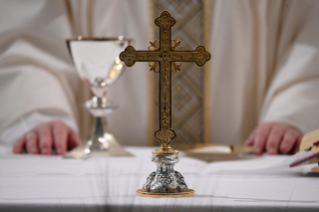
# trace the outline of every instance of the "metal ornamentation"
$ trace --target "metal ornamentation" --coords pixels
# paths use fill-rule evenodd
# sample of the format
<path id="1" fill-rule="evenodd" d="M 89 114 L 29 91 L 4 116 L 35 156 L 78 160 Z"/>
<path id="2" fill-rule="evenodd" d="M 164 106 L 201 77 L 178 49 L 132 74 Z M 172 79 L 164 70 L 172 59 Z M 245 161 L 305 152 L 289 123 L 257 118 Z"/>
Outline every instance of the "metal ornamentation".
<path id="1" fill-rule="evenodd" d="M 120 54 L 120 58 L 127 66 L 131 67 L 137 62 L 151 62 L 150 67 L 151 71 L 156 71 L 156 67 L 158 66 L 160 75 L 159 80 L 159 100 L 160 104 L 159 117 L 159 128 L 155 133 L 155 138 L 161 143 L 161 147 L 153 151 L 153 161 L 158 164 L 157 172 L 152 172 L 142 190 L 138 190 L 137 194 L 140 196 L 162 197 L 163 196 L 170 197 L 192 196 L 195 191 L 188 189 L 181 174 L 173 170 L 174 164 L 178 162 L 178 151 L 171 148 L 170 144 L 172 139 L 176 137 L 176 134 L 171 127 L 172 123 L 171 116 L 172 111 L 171 100 L 171 72 L 180 70 L 181 62 L 194 62 L 198 66 L 202 66 L 210 59 L 210 55 L 203 46 L 199 46 L 193 51 L 183 51 L 180 42 L 172 41 L 171 38 L 171 28 L 176 22 L 169 12 L 165 11 L 159 17 L 155 19 L 155 24 L 160 28 L 159 41 L 150 42 L 151 46 L 149 48 L 150 51 L 137 51 L 131 46 L 126 47 L 125 51 Z"/>
<path id="2" fill-rule="evenodd" d="M 174 192 L 176 191 L 181 192 L 187 189 L 187 186 L 182 175 L 178 172 L 174 170 L 174 165 L 179 161 L 178 156 L 174 154 L 174 155 L 165 156 L 161 155 L 154 155 L 152 161 L 153 159 L 153 162 L 157 163 L 157 170 L 156 172 L 152 172 L 148 178 L 147 177 L 147 182 L 144 184 L 142 188 L 147 191 L 154 192 L 165 192 L 165 193 L 173 191 Z"/>

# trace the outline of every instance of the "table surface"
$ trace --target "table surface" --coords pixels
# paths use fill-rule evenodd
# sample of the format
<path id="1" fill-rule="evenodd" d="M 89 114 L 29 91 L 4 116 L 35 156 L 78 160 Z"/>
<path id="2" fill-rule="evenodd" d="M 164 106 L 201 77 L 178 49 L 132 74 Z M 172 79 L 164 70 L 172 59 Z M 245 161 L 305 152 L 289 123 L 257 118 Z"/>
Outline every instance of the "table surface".
<path id="1" fill-rule="evenodd" d="M 148 175 L 156 169 L 156 164 L 151 162 L 151 147 L 125 147 L 136 157 L 126 158 L 91 158 L 84 160 L 64 159 L 59 156 L 12 155 L 8 147 L 0 146 L 0 211 L 106 211 L 169 211 L 173 212 L 182 211 L 224 211 L 290 211 L 319 211 L 319 174 L 309 173 L 312 165 L 306 165 L 294 168 L 277 168 L 290 156 L 271 156 L 265 155 L 260 157 L 244 156 L 242 160 L 207 163 L 196 159 L 180 156 L 180 162 L 175 166 L 175 170 L 182 173 L 189 188 L 194 189 L 196 194 L 194 197 L 180 198 L 152 198 L 138 197 L 134 194 L 145 182 Z"/>

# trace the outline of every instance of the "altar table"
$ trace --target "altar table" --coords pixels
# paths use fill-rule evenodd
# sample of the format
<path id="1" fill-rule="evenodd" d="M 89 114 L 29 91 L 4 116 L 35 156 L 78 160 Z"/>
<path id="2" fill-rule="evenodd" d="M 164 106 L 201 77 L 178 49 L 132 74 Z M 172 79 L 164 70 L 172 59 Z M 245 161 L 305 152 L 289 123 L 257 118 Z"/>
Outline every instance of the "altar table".
<path id="1" fill-rule="evenodd" d="M 274 168 L 290 156 L 272 156 L 264 155 L 260 157 L 250 156 L 243 156 L 243 160 L 217 162 L 209 163 L 195 159 L 181 156 L 180 161 L 174 168 L 183 174 L 189 187 L 195 190 L 195 196 L 183 198 L 152 198 L 138 197 L 134 194 L 146 181 L 147 176 L 156 169 L 156 165 L 151 160 L 151 147 L 125 147 L 136 157 L 126 158 L 90 158 L 85 160 L 65 159 L 59 156 L 13 155 L 8 147 L 0 146 L 0 211 L 68 211 L 84 212 L 97 211 L 112 211 L 121 212 L 130 211 L 137 212 L 148 211 L 155 212 L 160 211 L 179 212 L 194 211 L 198 212 L 205 211 L 223 212 L 234 211 L 319 211 L 319 174 L 309 173 L 312 165 L 306 165 L 290 169 Z"/>

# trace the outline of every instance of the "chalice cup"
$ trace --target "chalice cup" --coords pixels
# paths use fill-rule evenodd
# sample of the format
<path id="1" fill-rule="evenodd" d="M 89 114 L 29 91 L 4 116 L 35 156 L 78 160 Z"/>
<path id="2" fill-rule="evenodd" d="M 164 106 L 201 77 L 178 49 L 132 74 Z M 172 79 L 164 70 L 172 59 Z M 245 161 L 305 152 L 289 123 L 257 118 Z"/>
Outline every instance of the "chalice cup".
<path id="1" fill-rule="evenodd" d="M 119 54 L 131 43 L 131 39 L 128 39 L 121 36 L 117 38 L 84 38 L 80 36 L 66 41 L 77 72 L 80 77 L 85 83 L 89 85 L 94 95 L 93 98 L 85 102 L 82 106 L 82 108 L 90 112 L 94 117 L 94 121 L 92 130 L 87 140 L 78 147 L 63 156 L 67 158 L 87 158 L 92 152 L 101 151 L 109 151 L 116 142 L 112 134 L 106 132 L 106 116 L 115 110 L 118 106 L 111 101 L 107 96 L 108 91 L 113 84 L 117 81 L 123 72 L 124 68 L 124 63 L 119 58 Z"/>

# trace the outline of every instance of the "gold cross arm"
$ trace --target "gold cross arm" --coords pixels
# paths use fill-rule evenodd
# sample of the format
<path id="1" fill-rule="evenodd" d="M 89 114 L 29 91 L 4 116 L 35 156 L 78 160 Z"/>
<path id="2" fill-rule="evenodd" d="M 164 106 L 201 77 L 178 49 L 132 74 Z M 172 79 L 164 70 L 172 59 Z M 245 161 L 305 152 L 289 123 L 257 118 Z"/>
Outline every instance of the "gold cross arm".
<path id="1" fill-rule="evenodd" d="M 160 104 L 159 119 L 160 120 L 159 129 L 155 133 L 155 138 L 159 140 L 161 144 L 161 148 L 153 152 L 153 154 L 176 154 L 179 152 L 170 148 L 170 142 L 176 135 L 173 129 L 171 129 L 171 63 L 176 62 L 195 62 L 195 65 L 202 66 L 211 58 L 210 53 L 207 52 L 203 46 L 199 46 L 193 51 L 175 51 L 175 49 L 172 45 L 171 36 L 171 28 L 176 22 L 174 18 L 165 10 L 155 21 L 155 24 L 160 27 L 159 46 L 155 51 L 136 51 L 132 46 L 128 46 L 120 55 L 120 59 L 129 67 L 133 66 L 137 62 L 159 62 L 159 74 L 160 72 L 159 83 L 160 87 L 159 92 L 159 100 Z"/>
<path id="2" fill-rule="evenodd" d="M 134 65 L 136 61 L 137 62 L 159 62 L 163 63 L 168 62 L 194 62 L 198 66 L 202 66 L 204 65 L 206 61 L 210 59 L 210 55 L 205 49 L 203 46 L 198 46 L 195 50 L 195 51 L 164 51 L 158 50 L 160 51 L 136 51 L 133 46 L 128 46 L 125 50 L 125 51 L 121 53 L 120 57 L 122 61 L 124 61 L 126 65 L 130 67 Z"/>

